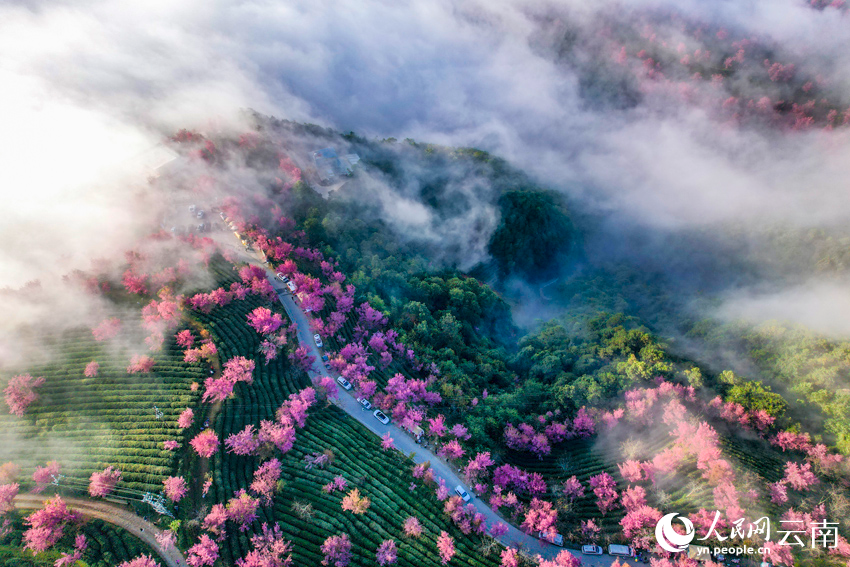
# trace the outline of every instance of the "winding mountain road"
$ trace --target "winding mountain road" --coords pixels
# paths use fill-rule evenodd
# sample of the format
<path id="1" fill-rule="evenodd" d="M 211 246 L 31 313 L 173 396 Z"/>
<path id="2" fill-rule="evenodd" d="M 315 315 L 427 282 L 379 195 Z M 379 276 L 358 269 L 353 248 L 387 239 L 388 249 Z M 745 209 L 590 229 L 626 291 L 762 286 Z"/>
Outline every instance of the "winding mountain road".
<path id="1" fill-rule="evenodd" d="M 378 436 L 389 433 L 398 449 L 405 453 L 414 455 L 414 462 L 419 463 L 429 461 L 436 478 L 442 478 L 451 491 L 458 485 L 466 486 L 456 471 L 446 462 L 428 449 L 419 444 L 407 433 L 391 422 L 386 425 L 381 423 L 367 410 L 361 406 L 352 393 L 339 387 L 340 395 L 335 404 Z M 322 352 L 316 347 L 310 327 L 310 318 L 301 308 L 283 283 L 276 279 L 274 272 L 264 264 L 264 258 L 261 252 L 255 251 L 249 254 L 242 252 L 241 256 L 250 258 L 250 262 L 265 269 L 268 278 L 277 293 L 278 298 L 292 321 L 296 324 L 299 342 L 316 359 L 307 374 L 314 380 L 326 375 L 334 375 L 326 371 L 321 360 Z M 539 555 L 548 559 L 554 558 L 562 549 L 525 533 L 509 523 L 480 499 L 473 497 L 471 502 L 480 513 L 484 515 L 489 524 L 503 523 L 508 526 L 508 532 L 497 539 L 504 545 L 518 548 L 532 555 Z M 594 567 L 609 567 L 615 560 L 608 556 L 579 555 L 582 564 Z"/>
<path id="2" fill-rule="evenodd" d="M 122 528 L 141 540 L 155 551 L 168 567 L 186 567 L 186 561 L 179 549 L 173 546 L 167 550 L 163 549 L 155 539 L 163 531 L 137 515 L 111 503 L 63 496 L 63 501 L 73 510 L 87 517 L 99 519 Z M 50 495 L 18 494 L 13 502 L 16 509 L 29 510 L 41 509 Z"/>

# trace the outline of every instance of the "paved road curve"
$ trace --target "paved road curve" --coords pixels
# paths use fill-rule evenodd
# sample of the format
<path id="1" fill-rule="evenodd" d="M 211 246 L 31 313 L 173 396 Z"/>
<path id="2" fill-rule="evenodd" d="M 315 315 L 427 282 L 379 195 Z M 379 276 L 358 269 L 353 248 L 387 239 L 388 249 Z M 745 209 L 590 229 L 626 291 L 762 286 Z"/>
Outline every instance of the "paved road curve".
<path id="1" fill-rule="evenodd" d="M 392 423 L 385 425 L 381 423 L 368 411 L 359 404 L 353 395 L 340 387 L 340 397 L 334 403 L 376 435 L 381 436 L 389 432 L 397 448 L 407 454 L 413 453 L 415 462 L 420 463 L 428 460 L 435 476 L 444 479 L 451 492 L 458 484 L 466 486 L 455 470 L 429 450 L 416 443 L 414 439 Z M 315 362 L 308 373 L 312 380 L 329 374 L 324 368 L 321 359 L 321 353 L 315 344 L 310 327 L 310 320 L 283 284 L 276 279 L 273 271 L 263 265 L 264 258 L 260 252 L 255 252 L 249 256 L 251 262 L 264 268 L 270 281 L 277 292 L 278 298 L 291 319 L 297 326 L 299 343 L 315 357 Z M 507 524 L 509 532 L 497 539 L 504 544 L 520 548 L 533 555 L 537 554 L 549 559 L 554 558 L 562 549 L 525 533 L 507 522 L 484 502 L 474 497 L 472 501 L 478 511 L 484 515 L 490 525 L 501 522 Z M 580 555 L 583 564 L 594 567 L 605 567 L 611 565 L 613 559 L 606 556 L 592 556 Z"/>
<path id="2" fill-rule="evenodd" d="M 179 549 L 172 547 L 167 551 L 162 549 L 155 537 L 162 532 L 159 528 L 119 506 L 105 502 L 61 496 L 63 500 L 72 509 L 87 517 L 99 519 L 122 528 L 134 535 L 148 545 L 155 551 L 168 567 L 186 567 L 186 561 Z M 14 498 L 14 504 L 16 509 L 34 510 L 43 507 L 44 501 L 51 497 L 51 495 L 20 494 Z"/>

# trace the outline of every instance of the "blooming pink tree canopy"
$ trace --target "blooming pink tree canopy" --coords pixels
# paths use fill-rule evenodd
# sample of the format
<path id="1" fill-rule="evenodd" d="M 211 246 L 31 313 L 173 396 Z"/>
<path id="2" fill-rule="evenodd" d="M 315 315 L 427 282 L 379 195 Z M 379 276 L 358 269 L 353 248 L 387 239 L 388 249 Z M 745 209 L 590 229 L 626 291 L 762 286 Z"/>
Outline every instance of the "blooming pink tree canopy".
<path id="1" fill-rule="evenodd" d="M 282 324 L 282 318 L 280 314 L 272 312 L 270 309 L 263 307 L 258 307 L 247 315 L 249 325 L 257 332 L 264 335 L 272 334 L 280 328 Z"/>
<path id="2" fill-rule="evenodd" d="M 437 548 L 441 561 L 443 565 L 447 564 L 454 556 L 456 552 L 454 540 L 447 532 L 441 531 L 440 535 L 437 539 Z"/>
<path id="3" fill-rule="evenodd" d="M 351 559 L 351 542 L 347 534 L 329 536 L 323 543 L 321 547 L 321 552 L 325 555 L 321 565 L 332 567 L 346 567 L 349 563 Z"/>
<path id="4" fill-rule="evenodd" d="M 175 477 L 169 477 L 164 480 L 163 481 L 165 495 L 173 502 L 178 502 L 185 496 L 188 491 L 186 480 L 183 477 L 177 476 Z"/>
<path id="5" fill-rule="evenodd" d="M 415 516 L 409 516 L 405 521 L 403 525 L 403 529 L 404 533 L 407 537 L 419 537 L 422 533 L 422 529 L 420 521 Z"/>
<path id="6" fill-rule="evenodd" d="M 796 490 L 801 491 L 807 490 L 812 485 L 818 483 L 818 478 L 811 470 L 811 463 L 806 463 L 799 465 L 793 462 L 787 462 L 785 468 L 785 474 L 783 481 Z"/>
<path id="7" fill-rule="evenodd" d="M 121 320 L 115 317 L 104 320 L 91 330 L 96 341 L 104 341 L 117 336 L 121 329 Z"/>
<path id="8" fill-rule="evenodd" d="M 83 552 L 87 549 L 88 543 L 85 535 L 80 534 L 75 537 L 74 551 L 70 553 L 62 553 L 59 559 L 54 562 L 54 567 L 70 567 L 76 564 L 76 562 L 82 559 Z"/>
<path id="9" fill-rule="evenodd" d="M 215 432 L 211 429 L 205 429 L 189 442 L 194 449 L 201 457 L 208 458 L 212 456 L 218 449 L 219 444 L 219 440 Z"/>
<path id="10" fill-rule="evenodd" d="M 384 450 L 391 450 L 396 448 L 394 444 L 394 440 L 390 435 L 389 431 L 382 436 L 381 445 Z"/>
<path id="11" fill-rule="evenodd" d="M 396 563 L 397 559 L 396 541 L 390 539 L 382 541 L 376 552 L 376 560 L 379 566 L 390 565 Z"/>
<path id="12" fill-rule="evenodd" d="M 0 485 L 0 517 L 14 508 L 13 500 L 18 495 L 19 489 L 19 484 L 14 483 L 12 484 L 4 484 Z"/>
<path id="13" fill-rule="evenodd" d="M 500 556 L 501 560 L 500 567 L 520 567 L 520 559 L 519 554 L 515 548 L 509 547 L 502 551 Z"/>
<path id="14" fill-rule="evenodd" d="M 38 394 L 34 392 L 34 389 L 44 384 L 45 380 L 43 377 L 35 378 L 28 374 L 14 376 L 10 379 L 4 390 L 5 400 L 11 414 L 19 416 L 23 416 L 30 405 L 38 399 Z"/>
<path id="15" fill-rule="evenodd" d="M 275 458 L 264 463 L 255 471 L 252 484 L 250 486 L 250 490 L 254 493 L 259 496 L 263 504 L 267 505 L 271 504 L 272 498 L 274 493 L 277 488 L 277 484 L 281 476 L 281 464 L 279 460 Z"/>
<path id="16" fill-rule="evenodd" d="M 567 550 L 562 550 L 553 560 L 547 560 L 540 558 L 539 559 L 538 567 L 580 567 L 581 561 Z"/>
<path id="17" fill-rule="evenodd" d="M 552 535 L 556 532 L 555 527 L 555 523 L 557 519 L 557 511 L 550 502 L 544 501 L 537 498 L 533 498 L 526 513 L 522 526 L 523 530 L 527 533 L 543 532 Z"/>
<path id="18" fill-rule="evenodd" d="M 232 521 L 239 526 L 240 531 L 246 531 L 257 517 L 257 509 L 259 505 L 259 500 L 251 496 L 242 488 L 228 502 L 226 506 L 227 514 L 228 519 Z"/>
<path id="19" fill-rule="evenodd" d="M 86 366 L 84 372 L 84 376 L 91 378 L 97 376 L 99 369 L 100 364 L 95 360 L 91 360 Z"/>
<path id="20" fill-rule="evenodd" d="M 187 408 L 179 415 L 177 422 L 177 426 L 181 429 L 185 429 L 191 427 L 194 419 L 194 413 L 191 408 Z"/>
<path id="21" fill-rule="evenodd" d="M 186 329 L 177 333 L 175 336 L 177 345 L 184 348 L 191 348 L 194 344 L 194 337 L 190 330 Z"/>
<path id="22" fill-rule="evenodd" d="M 292 547 L 290 542 L 285 539 L 279 525 L 275 524 L 273 529 L 264 523 L 261 532 L 251 536 L 252 551 L 243 558 L 236 561 L 236 567 L 288 567 L 292 565 L 291 551 Z"/>
<path id="23" fill-rule="evenodd" d="M 160 567 L 160 564 L 154 560 L 152 556 L 148 555 L 141 555 L 131 560 L 123 562 L 117 566 L 120 567 Z"/>
<path id="24" fill-rule="evenodd" d="M 129 366 L 127 368 L 127 373 L 142 373 L 146 374 L 151 372 L 155 361 L 150 357 L 146 355 L 139 355 L 137 354 L 132 356 Z"/>
<path id="25" fill-rule="evenodd" d="M 219 554 L 219 546 L 208 535 L 202 534 L 198 543 L 191 547 L 188 552 L 187 564 L 191 567 L 197 567 L 212 566 L 218 558 Z"/>
<path id="26" fill-rule="evenodd" d="M 59 495 L 46 501 L 44 507 L 27 517 L 23 522 L 30 527 L 24 533 L 25 548 L 37 553 L 45 551 L 57 543 L 61 538 L 68 523 L 81 519 L 78 514 L 70 510 Z"/>
<path id="27" fill-rule="evenodd" d="M 54 481 L 55 477 L 59 475 L 61 468 L 57 461 L 50 461 L 43 467 L 37 467 L 32 476 L 33 480 L 36 484 L 36 488 L 33 488 L 32 492 L 37 494 L 43 491 L 47 485 Z"/>
<path id="28" fill-rule="evenodd" d="M 260 442 L 256 435 L 255 427 L 249 424 L 239 433 L 229 435 L 225 440 L 225 445 L 228 452 L 243 456 L 255 453 L 260 448 Z"/>
<path id="29" fill-rule="evenodd" d="M 121 479 L 122 475 L 121 471 L 111 466 L 100 472 L 93 472 L 90 478 L 89 494 L 94 497 L 102 497 L 106 496 L 112 492 L 117 484 Z"/>
<path id="30" fill-rule="evenodd" d="M 359 489 L 353 488 L 342 500 L 342 509 L 346 511 L 350 511 L 356 515 L 361 515 L 365 513 L 371 505 L 371 501 L 368 497 L 364 497 L 360 495 Z"/>
<path id="31" fill-rule="evenodd" d="M 170 530 L 166 530 L 159 533 L 155 536 L 157 543 L 163 550 L 167 551 L 173 548 L 176 544 L 176 534 Z"/>
<path id="32" fill-rule="evenodd" d="M 606 471 L 597 475 L 590 477 L 589 483 L 594 493 L 597 497 L 597 505 L 603 515 L 605 514 L 615 506 L 618 495 L 615 489 L 616 484 L 613 478 Z"/>

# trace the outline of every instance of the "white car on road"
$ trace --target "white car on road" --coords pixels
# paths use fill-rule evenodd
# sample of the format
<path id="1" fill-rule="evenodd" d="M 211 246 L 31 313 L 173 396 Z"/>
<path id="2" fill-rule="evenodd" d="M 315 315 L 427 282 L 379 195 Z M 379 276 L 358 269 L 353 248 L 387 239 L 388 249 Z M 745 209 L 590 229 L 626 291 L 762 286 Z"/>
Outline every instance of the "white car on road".
<path id="1" fill-rule="evenodd" d="M 361 404 L 366 410 L 368 410 L 372 407 L 370 402 L 364 398 L 357 398 L 357 402 Z"/>
<path id="2" fill-rule="evenodd" d="M 289 290 L 293 293 L 295 293 L 297 291 L 297 287 L 294 282 L 290 281 L 289 280 L 286 284 Z"/>
<path id="3" fill-rule="evenodd" d="M 582 546 L 581 550 L 583 554 L 592 555 L 603 555 L 603 550 L 601 546 L 588 544 Z"/>
<path id="4" fill-rule="evenodd" d="M 320 335 L 318 334 L 314 334 L 314 339 L 315 343 L 318 348 L 322 348 L 323 346 L 323 342 Z"/>
<path id="5" fill-rule="evenodd" d="M 337 377 L 336 381 L 347 391 L 352 389 L 352 385 L 345 379 L 341 376 Z"/>
<path id="6" fill-rule="evenodd" d="M 463 500 L 465 502 L 470 502 L 471 498 L 469 494 L 461 485 L 457 485 L 454 490 Z"/>
<path id="7" fill-rule="evenodd" d="M 288 280 L 289 278 L 282 273 L 278 272 L 276 275 L 277 279 L 283 282 L 288 282 Z"/>
<path id="8" fill-rule="evenodd" d="M 386 425 L 389 424 L 390 420 L 384 413 L 379 410 L 375 410 L 373 413 L 374 417 L 379 420 L 382 424 Z"/>

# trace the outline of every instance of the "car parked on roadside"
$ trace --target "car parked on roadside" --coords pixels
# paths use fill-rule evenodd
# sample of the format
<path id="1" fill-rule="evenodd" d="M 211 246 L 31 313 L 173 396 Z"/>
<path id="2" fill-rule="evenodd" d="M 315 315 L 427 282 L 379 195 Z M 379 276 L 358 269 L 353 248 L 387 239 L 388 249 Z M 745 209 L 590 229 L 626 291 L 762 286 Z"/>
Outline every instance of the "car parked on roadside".
<path id="1" fill-rule="evenodd" d="M 538 538 L 552 544 L 560 547 L 564 547 L 564 540 L 563 535 L 556 532 L 544 532 L 540 531 L 542 532 L 538 532 Z"/>
<path id="2" fill-rule="evenodd" d="M 318 334 L 314 334 L 314 339 L 315 343 L 318 348 L 322 348 L 323 346 L 323 342 L 320 335 Z"/>
<path id="3" fill-rule="evenodd" d="M 600 545 L 587 544 L 582 546 L 581 550 L 583 554 L 592 555 L 603 555 L 603 549 Z"/>
<path id="4" fill-rule="evenodd" d="M 358 397 L 357 402 L 361 404 L 366 410 L 370 410 L 372 406 L 370 402 L 364 398 Z"/>
<path id="5" fill-rule="evenodd" d="M 374 417 L 379 420 L 382 424 L 386 425 L 389 424 L 390 420 L 384 413 L 379 410 L 375 410 L 373 413 Z"/>
<path id="6" fill-rule="evenodd" d="M 352 385 L 345 379 L 341 376 L 337 377 L 336 381 L 347 391 L 352 389 Z"/>
<path id="7" fill-rule="evenodd" d="M 286 284 L 289 290 L 293 293 L 295 293 L 297 291 L 297 287 L 294 282 L 290 281 L 289 280 Z"/>
<path id="8" fill-rule="evenodd" d="M 288 279 L 283 273 L 279 272 L 276 274 L 276 278 L 281 281 L 284 282 L 288 281 Z"/>
<path id="9" fill-rule="evenodd" d="M 469 494 L 461 485 L 457 485 L 454 490 L 456 494 L 462 498 L 464 502 L 470 502 L 471 498 Z"/>

